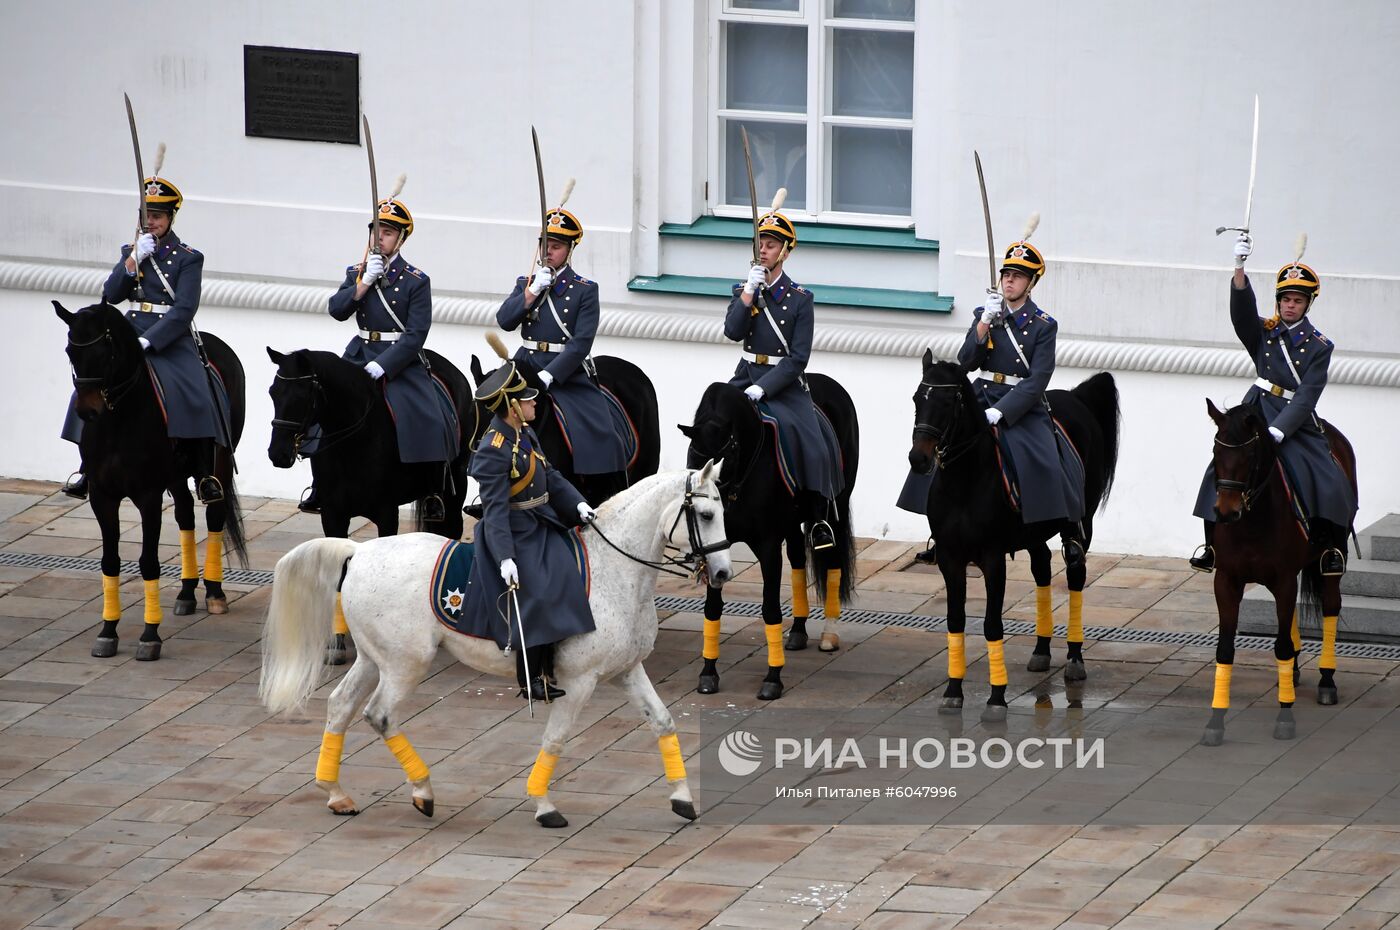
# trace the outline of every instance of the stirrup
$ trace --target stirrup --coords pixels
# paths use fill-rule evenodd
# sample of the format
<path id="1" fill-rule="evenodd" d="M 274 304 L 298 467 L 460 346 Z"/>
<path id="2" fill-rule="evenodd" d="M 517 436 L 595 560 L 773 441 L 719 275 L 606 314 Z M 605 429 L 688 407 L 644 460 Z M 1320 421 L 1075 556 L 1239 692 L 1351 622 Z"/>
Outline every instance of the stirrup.
<path id="1" fill-rule="evenodd" d="M 218 478 L 212 475 L 208 475 L 199 479 L 197 486 L 197 495 L 201 503 L 206 505 L 223 502 L 225 498 L 223 487 Z"/>
<path id="2" fill-rule="evenodd" d="M 76 471 L 70 475 L 60 489 L 62 493 L 81 501 L 88 500 L 88 478 L 82 471 Z"/>
<path id="3" fill-rule="evenodd" d="M 1076 538 L 1071 538 L 1064 541 L 1062 545 L 1062 553 L 1066 567 L 1078 567 L 1084 565 L 1086 561 L 1086 551 L 1083 543 Z"/>
<path id="4" fill-rule="evenodd" d="M 422 519 L 427 522 L 443 522 L 446 518 L 445 504 L 440 494 L 434 493 L 422 498 Z"/>
<path id="5" fill-rule="evenodd" d="M 937 564 L 936 544 L 931 537 L 928 541 L 928 548 L 915 554 L 913 558 L 915 562 L 926 564 Z"/>
<path id="6" fill-rule="evenodd" d="M 1322 576 L 1327 577 L 1337 577 L 1345 574 L 1346 569 L 1344 554 L 1338 549 L 1334 547 L 1324 551 L 1319 559 L 1319 569 Z"/>
<path id="7" fill-rule="evenodd" d="M 1190 565 L 1194 570 L 1208 574 L 1213 572 L 1215 568 L 1215 553 L 1212 544 L 1200 544 L 1188 561 Z"/>
<path id="8" fill-rule="evenodd" d="M 561 697 L 565 696 L 567 692 L 563 689 L 557 687 L 548 679 L 541 675 L 536 675 L 529 682 L 529 695 L 532 700 L 547 703 L 551 703 Z M 526 698 L 526 687 L 521 687 L 517 696 L 521 698 Z"/>
<path id="9" fill-rule="evenodd" d="M 313 485 L 307 487 L 303 492 L 298 504 L 298 511 L 309 514 L 320 514 L 321 508 L 316 487 Z"/>
<path id="10" fill-rule="evenodd" d="M 812 523 L 809 529 L 809 539 L 813 552 L 831 548 L 835 545 L 834 531 L 826 520 L 820 519 Z"/>

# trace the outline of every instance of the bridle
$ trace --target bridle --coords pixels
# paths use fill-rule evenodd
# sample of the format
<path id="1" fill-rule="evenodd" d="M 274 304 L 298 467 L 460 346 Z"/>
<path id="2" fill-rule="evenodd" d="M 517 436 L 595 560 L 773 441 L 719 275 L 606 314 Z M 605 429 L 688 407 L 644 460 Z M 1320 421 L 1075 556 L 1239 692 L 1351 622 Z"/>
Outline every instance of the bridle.
<path id="1" fill-rule="evenodd" d="M 136 385 L 145 365 L 134 365 L 132 373 L 122 381 L 111 387 L 106 386 L 109 378 L 106 374 L 95 377 L 80 377 L 70 359 L 70 368 L 74 390 L 98 390 L 106 409 L 114 412 L 119 401 Z M 88 348 L 105 341 L 109 346 L 108 362 L 110 366 L 115 345 L 110 329 L 105 327 L 100 334 L 84 342 L 78 342 L 73 339 L 71 328 L 68 337 L 68 345 L 72 348 Z"/>
<path id="2" fill-rule="evenodd" d="M 666 556 L 660 560 L 648 560 L 632 554 L 619 547 L 609 539 L 596 522 L 589 525 L 611 548 L 633 561 L 679 577 L 694 578 L 700 573 L 704 558 L 712 553 L 728 549 L 731 544 L 726 538 L 706 545 L 700 537 L 699 519 L 694 503 L 697 498 L 717 501 L 723 511 L 723 504 L 720 496 L 701 492 L 693 487 L 694 473 L 687 473 L 683 500 L 675 519 L 666 535 L 666 549 L 679 551 L 672 541 L 683 516 L 686 522 L 689 549 L 684 555 Z"/>
<path id="3" fill-rule="evenodd" d="M 1247 513 L 1260 492 L 1262 492 L 1272 476 L 1272 470 L 1265 474 L 1261 480 L 1256 481 L 1261 470 L 1261 456 L 1249 456 L 1249 472 L 1246 482 L 1216 477 L 1215 484 L 1217 491 L 1234 491 L 1241 494 L 1242 501 L 1241 506 L 1242 512 Z M 1259 440 L 1260 434 L 1256 431 L 1250 438 L 1240 443 L 1229 443 L 1216 436 L 1214 443 L 1216 447 L 1230 449 L 1247 449 Z"/>
<path id="4" fill-rule="evenodd" d="M 731 503 L 736 501 L 740 492 L 760 460 L 763 450 L 763 443 L 760 437 L 742 470 L 735 479 L 729 480 L 721 479 L 716 482 L 725 500 Z M 713 461 L 731 461 L 737 458 L 741 450 L 740 441 L 737 431 L 731 430 L 728 440 L 717 450 L 706 457 Z"/>
<path id="5" fill-rule="evenodd" d="M 979 436 L 975 431 L 965 442 L 955 448 L 951 443 L 966 407 L 961 391 L 964 385 L 960 383 L 935 383 L 922 380 L 915 395 L 917 401 L 929 401 L 934 389 L 948 389 L 958 391 L 953 407 L 953 414 L 947 428 L 942 430 L 930 423 L 916 419 L 913 429 L 913 436 L 929 438 L 934 444 L 934 454 L 935 467 L 941 470 L 970 450 Z"/>
<path id="6" fill-rule="evenodd" d="M 286 376 L 278 372 L 274 380 L 289 381 L 312 381 L 313 399 L 304 418 L 298 421 L 274 417 L 271 422 L 272 429 L 292 429 L 293 454 L 298 458 L 304 458 L 301 448 L 311 427 L 316 423 L 315 417 L 318 407 L 318 401 L 323 402 L 328 399 L 321 381 L 315 373 L 297 376 Z M 315 455 L 325 451 L 352 435 L 362 428 L 374 405 L 374 400 L 370 399 L 358 420 L 353 423 L 336 431 L 320 435 Z"/>

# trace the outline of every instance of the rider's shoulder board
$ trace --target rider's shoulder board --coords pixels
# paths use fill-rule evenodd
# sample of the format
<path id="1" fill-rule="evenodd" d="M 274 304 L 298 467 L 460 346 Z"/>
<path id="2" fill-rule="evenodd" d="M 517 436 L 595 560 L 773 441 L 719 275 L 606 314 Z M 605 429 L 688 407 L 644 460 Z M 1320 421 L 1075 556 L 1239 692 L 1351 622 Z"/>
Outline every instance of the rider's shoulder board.
<path id="1" fill-rule="evenodd" d="M 1036 317 L 1044 322 L 1053 323 L 1055 322 L 1054 318 L 1044 311 L 1044 310 L 1037 308 L 1036 313 Z"/>

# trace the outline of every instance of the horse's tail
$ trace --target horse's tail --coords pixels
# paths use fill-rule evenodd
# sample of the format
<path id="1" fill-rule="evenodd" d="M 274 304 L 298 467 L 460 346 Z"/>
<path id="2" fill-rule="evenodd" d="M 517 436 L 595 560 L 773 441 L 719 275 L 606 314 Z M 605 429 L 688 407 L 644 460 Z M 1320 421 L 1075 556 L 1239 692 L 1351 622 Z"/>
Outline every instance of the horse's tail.
<path id="1" fill-rule="evenodd" d="M 225 520 L 225 535 L 228 543 L 227 551 L 244 569 L 249 566 L 245 532 L 241 510 L 241 506 L 234 478 L 230 469 L 229 479 L 224 488 Z"/>
<path id="2" fill-rule="evenodd" d="M 1317 559 L 1311 559 L 1302 571 L 1297 606 L 1298 622 L 1300 629 L 1320 629 L 1322 614 L 1322 597 L 1323 579 Z"/>
<path id="3" fill-rule="evenodd" d="M 839 512 L 836 518 L 830 521 L 834 538 L 833 548 L 817 551 L 809 550 L 809 563 L 817 568 L 815 581 L 818 595 L 826 600 L 828 571 L 839 568 L 841 572 L 838 592 L 839 600 L 843 603 L 849 602 L 854 585 L 854 565 L 855 557 L 853 536 L 851 531 L 852 523 L 850 508 L 847 501 L 845 508 L 838 508 Z"/>
<path id="4" fill-rule="evenodd" d="M 262 639 L 262 666 L 259 694 L 264 705 L 274 714 L 302 707 L 319 684 L 326 643 L 332 632 L 336 593 L 346 566 L 359 544 L 345 538 L 319 538 L 300 544 L 280 559 L 276 565 L 271 602 Z"/>
<path id="5" fill-rule="evenodd" d="M 1088 408 L 1101 431 L 1103 439 L 1103 488 L 1099 503 L 1100 510 L 1106 504 L 1114 481 L 1119 449 L 1120 415 L 1119 396 L 1115 381 L 1111 373 L 1105 371 L 1097 373 L 1073 388 L 1071 393 Z"/>

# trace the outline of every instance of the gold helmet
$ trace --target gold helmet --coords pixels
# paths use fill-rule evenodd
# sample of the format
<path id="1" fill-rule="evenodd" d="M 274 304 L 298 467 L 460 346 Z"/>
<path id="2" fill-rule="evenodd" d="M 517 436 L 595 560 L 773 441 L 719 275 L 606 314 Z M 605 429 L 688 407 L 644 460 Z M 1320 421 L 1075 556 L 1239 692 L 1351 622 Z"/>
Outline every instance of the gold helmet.
<path id="1" fill-rule="evenodd" d="M 582 241 L 584 229 L 575 215 L 561 207 L 549 212 L 546 216 L 546 236 L 563 240 L 575 246 Z"/>
<path id="2" fill-rule="evenodd" d="M 173 214 L 178 211 L 183 201 L 183 197 L 180 191 L 169 181 L 158 176 L 146 178 L 144 182 L 145 188 L 145 202 L 147 211 L 158 211 Z"/>
<path id="3" fill-rule="evenodd" d="M 411 214 L 403 203 L 396 199 L 380 201 L 378 208 L 378 222 L 383 225 L 390 225 L 402 231 L 404 241 L 412 234 L 414 227 L 414 222 Z M 372 221 L 369 226 L 373 227 Z"/>
<path id="4" fill-rule="evenodd" d="M 797 234 L 794 224 L 783 214 L 776 212 L 770 212 L 759 219 L 758 231 L 760 235 L 771 235 L 784 243 L 785 249 L 790 251 L 797 245 Z"/>

